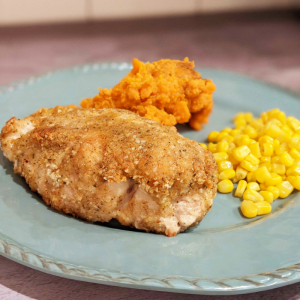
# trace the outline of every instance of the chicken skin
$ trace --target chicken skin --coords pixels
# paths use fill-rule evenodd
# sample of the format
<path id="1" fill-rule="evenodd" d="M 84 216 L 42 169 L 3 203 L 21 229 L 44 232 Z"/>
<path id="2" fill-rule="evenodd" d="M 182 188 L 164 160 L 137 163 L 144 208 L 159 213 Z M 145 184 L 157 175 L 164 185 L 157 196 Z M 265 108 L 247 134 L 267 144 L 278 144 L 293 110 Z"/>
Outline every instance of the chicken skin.
<path id="1" fill-rule="evenodd" d="M 188 123 L 194 130 L 200 130 L 203 124 L 207 123 L 208 119 L 213 107 L 213 99 L 212 95 L 216 88 L 210 79 L 203 79 L 200 74 L 192 69 L 196 66 L 187 57 L 184 61 L 164 59 L 153 63 L 143 63 L 137 59 L 133 59 L 133 68 L 120 82 L 111 89 L 99 89 L 99 94 L 92 98 L 84 99 L 81 103 L 82 108 L 116 108 L 127 109 L 147 118 L 154 120 L 168 126 L 172 126 L 178 123 Z"/>
<path id="2" fill-rule="evenodd" d="M 43 108 L 23 119 L 11 118 L 1 130 L 1 148 L 5 156 L 14 163 L 14 172 L 23 176 L 32 190 L 38 192 L 46 203 L 59 211 L 93 222 L 106 222 L 116 218 L 122 225 L 173 236 L 191 226 L 196 226 L 211 208 L 216 192 L 216 164 L 212 154 L 197 143 L 178 134 L 175 127 L 169 127 L 137 115 L 129 111 L 116 109 L 85 109 L 58 106 L 51 109 Z"/>

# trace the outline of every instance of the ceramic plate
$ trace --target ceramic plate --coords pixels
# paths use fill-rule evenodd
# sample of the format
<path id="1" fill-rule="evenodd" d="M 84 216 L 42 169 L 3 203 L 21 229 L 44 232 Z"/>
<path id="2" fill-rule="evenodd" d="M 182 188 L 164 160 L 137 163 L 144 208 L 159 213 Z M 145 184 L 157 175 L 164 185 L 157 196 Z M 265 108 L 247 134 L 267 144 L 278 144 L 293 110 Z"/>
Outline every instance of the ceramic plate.
<path id="1" fill-rule="evenodd" d="M 113 224 L 91 224 L 56 212 L 45 205 L 37 194 L 30 191 L 23 178 L 14 174 L 12 164 L 0 153 L 0 253 L 6 257 L 33 268 L 55 275 L 73 279 L 126 287 L 198 294 L 234 294 L 255 292 L 282 286 L 300 281 L 300 193 L 294 193 L 284 200 L 275 200 L 271 214 L 248 220 L 242 217 L 239 211 L 240 200 L 229 195 L 219 194 L 215 198 L 213 208 L 199 225 L 171 238 L 164 236 L 132 230 Z M 50 73 L 40 77 L 33 77 L 0 90 L 0 128 L 13 116 L 22 118 L 43 107 L 53 107 L 57 105 L 78 104 L 82 98 L 95 95 L 99 86 L 108 88 L 117 83 L 130 70 L 130 64 L 93 64 Z M 287 115 L 293 115 L 299 118 L 300 102 L 297 96 L 280 89 L 247 77 L 222 71 L 202 69 L 202 76 L 213 79 L 217 87 L 214 99 L 215 107 L 208 126 L 202 132 L 193 131 L 187 126 L 178 126 L 178 130 L 186 137 L 203 143 L 209 131 L 231 126 L 231 119 L 238 111 L 250 111 L 257 116 L 262 111 L 277 107 L 285 111 Z"/>

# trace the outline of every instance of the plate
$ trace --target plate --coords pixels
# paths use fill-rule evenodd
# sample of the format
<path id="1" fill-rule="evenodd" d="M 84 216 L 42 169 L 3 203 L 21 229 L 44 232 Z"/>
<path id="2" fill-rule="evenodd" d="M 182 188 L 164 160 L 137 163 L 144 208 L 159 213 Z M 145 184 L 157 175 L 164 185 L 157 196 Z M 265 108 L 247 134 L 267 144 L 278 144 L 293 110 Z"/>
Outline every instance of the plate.
<path id="1" fill-rule="evenodd" d="M 299 193 L 294 193 L 284 200 L 275 200 L 271 214 L 249 220 L 242 217 L 239 211 L 240 200 L 229 195 L 219 194 L 215 198 L 213 208 L 199 225 L 171 238 L 165 236 L 131 230 L 113 223 L 105 224 L 91 224 L 59 213 L 47 207 L 36 193 L 32 193 L 23 179 L 13 173 L 12 164 L 0 153 L 0 253 L 5 256 L 24 265 L 55 275 L 79 280 L 126 287 L 186 293 L 205 294 L 234 294 L 254 292 L 275 288 L 300 281 L 300 200 Z M 13 116 L 22 118 L 42 107 L 53 107 L 57 105 L 78 104 L 82 98 L 92 96 L 97 93 L 97 87 L 113 87 L 129 70 L 132 65 L 125 63 L 86 65 L 49 73 L 43 76 L 30 78 L 1 89 L 0 102 L 0 128 Z M 204 69 L 200 71 L 204 77 L 213 79 L 217 87 L 214 99 L 215 107 L 208 126 L 200 132 L 194 131 L 184 125 L 177 126 L 179 131 L 185 136 L 200 142 L 204 141 L 209 131 L 231 126 L 231 119 L 238 111 L 251 111 L 257 116 L 262 111 L 277 107 L 285 111 L 287 115 L 294 115 L 299 118 L 300 106 L 299 97 L 284 90 L 247 77 L 223 71 Z"/>

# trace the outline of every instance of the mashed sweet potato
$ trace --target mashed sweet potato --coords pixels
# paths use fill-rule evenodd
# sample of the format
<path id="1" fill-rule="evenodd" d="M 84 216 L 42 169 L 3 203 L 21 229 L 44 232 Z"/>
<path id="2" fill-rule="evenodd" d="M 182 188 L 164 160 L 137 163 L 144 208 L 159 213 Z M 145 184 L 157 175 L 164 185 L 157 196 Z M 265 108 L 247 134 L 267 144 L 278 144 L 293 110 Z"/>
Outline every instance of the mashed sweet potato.
<path id="1" fill-rule="evenodd" d="M 208 122 L 208 117 L 213 107 L 212 94 L 215 90 L 215 86 L 210 79 L 202 79 L 200 74 L 194 70 L 194 63 L 185 58 L 184 61 L 166 59 L 151 63 L 143 63 L 137 59 L 133 59 L 133 68 L 120 82 L 111 89 L 99 89 L 99 94 L 92 98 L 83 99 L 80 105 L 84 108 L 116 108 L 127 109 L 147 118 L 157 121 L 165 125 L 171 126 L 180 123 L 189 123 L 192 128 L 198 130 L 202 129 L 202 124 Z"/>

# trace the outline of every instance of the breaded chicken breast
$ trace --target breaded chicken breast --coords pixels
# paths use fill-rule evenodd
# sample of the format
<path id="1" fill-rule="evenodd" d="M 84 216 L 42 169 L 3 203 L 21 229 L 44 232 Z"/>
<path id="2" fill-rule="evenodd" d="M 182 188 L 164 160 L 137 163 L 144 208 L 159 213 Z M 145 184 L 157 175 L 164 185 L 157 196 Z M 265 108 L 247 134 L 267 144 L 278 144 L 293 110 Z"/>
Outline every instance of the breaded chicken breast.
<path id="1" fill-rule="evenodd" d="M 203 79 L 200 73 L 194 70 L 194 63 L 185 58 L 184 61 L 165 59 L 151 63 L 146 63 L 142 62 L 137 59 L 133 59 L 133 68 L 120 82 L 111 89 L 99 89 L 99 94 L 92 98 L 85 99 L 81 102 L 81 106 L 85 108 L 116 108 L 127 109 L 147 118 L 154 120 L 168 126 L 172 126 L 178 123 L 188 123 L 193 129 L 200 130 L 203 124 L 208 122 L 208 118 L 213 108 L 213 97 L 212 95 L 216 88 L 211 79 Z"/>
<path id="2" fill-rule="evenodd" d="M 172 236 L 200 222 L 210 209 L 216 193 L 216 165 L 213 155 L 197 143 L 178 134 L 175 127 L 168 127 L 125 110 L 113 109 L 85 109 L 65 107 L 57 107 L 50 109 L 43 108 L 23 119 L 11 118 L 1 131 L 1 148 L 5 156 L 14 163 L 14 171 L 24 177 L 32 190 L 38 192 L 46 203 L 59 211 L 93 222 L 107 222 L 115 218 L 123 225 Z"/>

